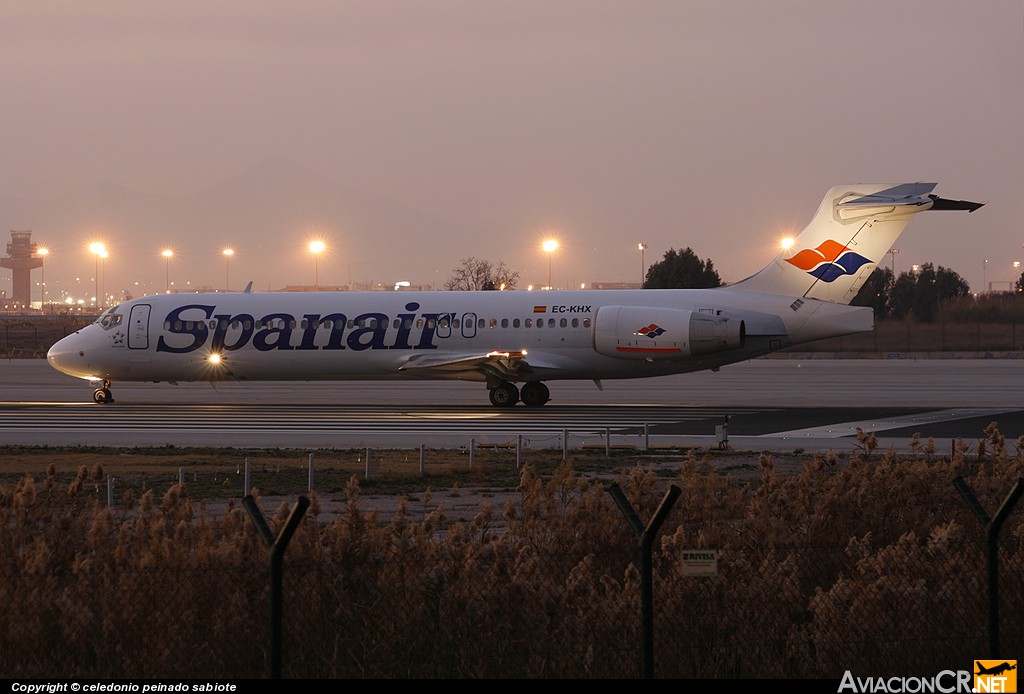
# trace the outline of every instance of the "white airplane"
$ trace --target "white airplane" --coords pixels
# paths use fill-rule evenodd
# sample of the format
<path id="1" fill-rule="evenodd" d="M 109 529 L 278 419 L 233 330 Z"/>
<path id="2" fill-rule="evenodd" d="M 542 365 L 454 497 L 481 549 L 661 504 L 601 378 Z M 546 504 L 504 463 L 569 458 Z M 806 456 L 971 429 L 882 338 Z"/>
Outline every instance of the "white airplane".
<path id="1" fill-rule="evenodd" d="M 224 293 L 157 295 L 131 300 L 104 312 L 96 322 L 57 342 L 48 352 L 49 363 L 59 371 L 95 382 L 94 402 L 112 403 L 111 384 L 116 381 L 305 381 L 397 379 L 460 379 L 485 382 L 494 406 L 541 406 L 551 398 L 546 382 L 564 379 L 594 380 L 649 377 L 711 369 L 761 356 L 789 346 L 873 329 L 873 310 L 848 304 L 915 214 L 928 210 L 977 210 L 983 203 L 949 200 L 933 195 L 934 183 L 840 185 L 829 190 L 807 228 L 760 272 L 735 284 L 711 289 L 448 292 Z"/>

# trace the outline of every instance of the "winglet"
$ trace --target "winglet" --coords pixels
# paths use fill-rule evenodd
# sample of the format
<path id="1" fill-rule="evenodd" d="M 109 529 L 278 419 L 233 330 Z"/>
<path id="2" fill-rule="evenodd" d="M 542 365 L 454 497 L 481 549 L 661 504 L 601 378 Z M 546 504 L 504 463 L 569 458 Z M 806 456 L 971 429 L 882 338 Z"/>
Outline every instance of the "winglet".
<path id="1" fill-rule="evenodd" d="M 252 294 L 252 290 L 253 282 L 249 281 L 242 293 L 248 294 Z"/>

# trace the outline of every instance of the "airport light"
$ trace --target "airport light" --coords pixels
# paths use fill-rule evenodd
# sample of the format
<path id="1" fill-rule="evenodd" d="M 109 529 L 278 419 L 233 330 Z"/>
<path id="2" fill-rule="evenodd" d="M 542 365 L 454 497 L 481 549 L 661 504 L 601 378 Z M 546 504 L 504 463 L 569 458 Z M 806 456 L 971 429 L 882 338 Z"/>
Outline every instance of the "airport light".
<path id="1" fill-rule="evenodd" d="M 548 255 L 549 265 L 548 288 L 552 289 L 552 255 L 559 247 L 559 242 L 554 239 L 548 239 L 543 241 L 542 248 Z"/>
<path id="2" fill-rule="evenodd" d="M 41 272 L 41 295 L 40 310 L 43 310 L 45 299 L 45 257 L 49 254 L 49 250 L 44 247 L 38 249 L 36 252 L 41 260 L 40 268 Z"/>
<path id="3" fill-rule="evenodd" d="M 165 293 L 169 294 L 169 272 L 170 262 L 174 255 L 174 251 L 170 249 L 166 249 L 161 252 L 161 254 L 165 259 L 165 281 L 166 285 L 165 289 Z"/>
<path id="4" fill-rule="evenodd" d="M 784 237 L 780 242 L 780 246 L 783 251 L 787 251 L 791 249 L 795 244 L 795 239 L 792 237 Z"/>
<path id="5" fill-rule="evenodd" d="M 645 280 L 646 269 L 645 260 L 645 251 L 647 247 L 646 243 L 641 242 L 637 244 L 641 254 L 641 278 L 640 287 L 643 288 Z"/>
<path id="6" fill-rule="evenodd" d="M 309 251 L 314 255 L 315 277 L 314 290 L 318 292 L 318 266 L 319 256 L 326 250 L 326 243 L 320 240 L 316 240 L 309 243 Z"/>
<path id="7" fill-rule="evenodd" d="M 234 254 L 234 250 L 231 248 L 225 248 L 222 252 L 225 258 L 226 269 L 225 274 L 225 292 L 230 291 L 229 286 L 229 271 L 230 259 Z"/>

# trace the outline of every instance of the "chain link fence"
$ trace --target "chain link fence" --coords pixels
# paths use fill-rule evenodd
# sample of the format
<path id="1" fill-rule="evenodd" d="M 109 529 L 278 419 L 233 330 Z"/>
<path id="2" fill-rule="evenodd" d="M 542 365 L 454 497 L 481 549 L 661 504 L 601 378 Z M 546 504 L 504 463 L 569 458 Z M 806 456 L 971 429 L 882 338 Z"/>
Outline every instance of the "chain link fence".
<path id="1" fill-rule="evenodd" d="M 650 518 L 670 483 L 683 490 L 653 545 L 654 673 L 657 678 L 840 678 L 846 670 L 861 676 L 929 676 L 943 670 L 969 670 L 974 659 L 991 658 L 984 530 L 950 483 L 963 471 L 983 506 L 994 511 L 1021 473 L 1020 461 L 969 471 L 956 463 L 860 461 L 836 468 L 822 459 L 792 480 L 774 478 L 769 460 L 759 484 L 743 483 L 690 466 L 669 477 L 638 467 L 617 479 L 642 521 Z M 315 497 L 288 549 L 284 564 L 282 676 L 292 678 L 634 678 L 642 675 L 640 543 L 603 485 L 564 468 L 543 479 L 524 469 L 519 498 L 499 509 L 483 505 L 472 520 L 449 520 L 442 508 L 420 519 L 399 510 L 385 517 L 363 506 L 354 486 L 345 512 L 325 518 Z M 270 660 L 270 575 L 266 545 L 239 504 L 211 516 L 179 486 L 111 509 L 91 498 L 28 479 L 0 496 L 0 671 L 8 678 L 266 678 Z M 1003 658 L 1023 650 L 1024 528 L 1019 510 L 1011 514 L 1000 539 L 999 630 Z M 717 551 L 717 572 L 709 576 L 688 576 L 681 555 L 694 548 Z M 274 533 L 283 526 L 290 508 L 262 508 Z"/>

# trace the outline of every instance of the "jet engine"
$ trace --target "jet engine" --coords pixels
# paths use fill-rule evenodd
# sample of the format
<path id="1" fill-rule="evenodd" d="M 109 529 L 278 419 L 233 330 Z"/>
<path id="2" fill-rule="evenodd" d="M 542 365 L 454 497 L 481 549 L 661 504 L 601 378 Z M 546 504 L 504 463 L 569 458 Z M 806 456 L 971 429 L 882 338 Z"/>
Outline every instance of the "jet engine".
<path id="1" fill-rule="evenodd" d="M 666 360 L 718 352 L 742 347 L 745 341 L 745 326 L 743 321 L 725 316 L 676 309 L 626 306 L 604 306 L 599 308 L 594 322 L 593 337 L 595 351 L 606 356 L 629 359 Z"/>

